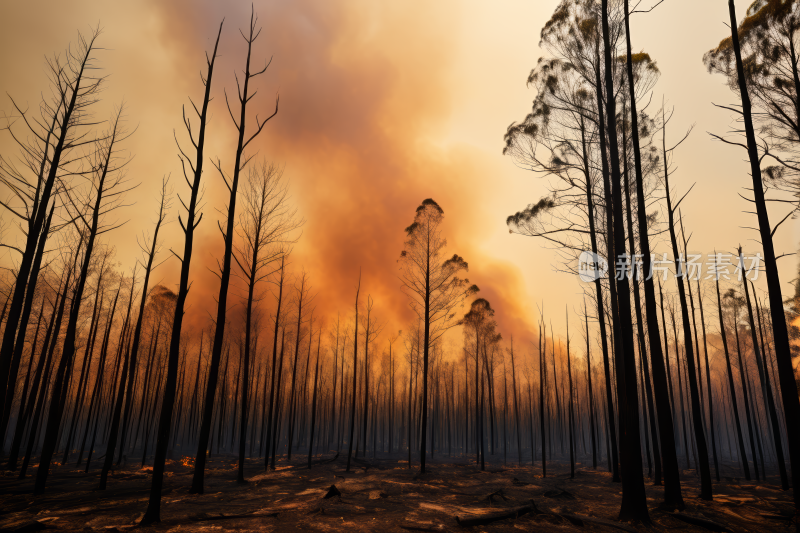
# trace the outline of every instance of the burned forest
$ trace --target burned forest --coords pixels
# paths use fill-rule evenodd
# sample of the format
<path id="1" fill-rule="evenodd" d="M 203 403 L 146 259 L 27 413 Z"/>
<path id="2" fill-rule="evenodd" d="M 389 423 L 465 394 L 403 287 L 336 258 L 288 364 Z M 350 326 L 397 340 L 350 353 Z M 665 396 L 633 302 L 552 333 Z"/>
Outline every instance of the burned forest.
<path id="1" fill-rule="evenodd" d="M 90 0 L 76 5 L 4 4 L 0 138 L 0 532 L 177 530 L 350 531 L 800 531 L 800 296 L 800 0 L 695 3 L 678 0 L 546 0 L 501 4 L 449 1 L 428 5 L 354 0 L 238 3 L 145 1 L 134 6 Z"/>

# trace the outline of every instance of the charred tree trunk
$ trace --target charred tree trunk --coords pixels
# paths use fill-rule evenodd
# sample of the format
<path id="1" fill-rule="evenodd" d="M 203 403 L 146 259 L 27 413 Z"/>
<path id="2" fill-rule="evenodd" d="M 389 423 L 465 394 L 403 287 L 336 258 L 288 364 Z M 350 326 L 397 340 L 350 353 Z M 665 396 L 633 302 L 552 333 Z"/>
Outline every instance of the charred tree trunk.
<path id="1" fill-rule="evenodd" d="M 266 439 L 267 445 L 264 468 L 267 469 L 269 465 L 270 453 L 272 440 L 273 414 L 275 399 L 277 356 L 277 351 L 278 335 L 280 324 L 282 297 L 285 271 L 285 256 L 281 258 L 281 266 L 279 271 L 278 286 L 279 290 L 276 309 L 273 343 L 272 360 L 272 364 L 269 407 L 267 418 L 267 430 Z"/>
<path id="2" fill-rule="evenodd" d="M 358 301 L 360 290 L 360 285 L 361 277 L 359 274 L 359 280 L 356 294 L 355 307 L 355 317 L 353 349 L 354 349 L 353 364 L 352 396 L 350 428 L 349 434 L 347 467 L 346 469 L 349 473 L 350 469 L 353 448 L 356 408 L 357 384 L 358 340 Z M 411 445 L 409 439 L 409 451 Z M 410 467 L 410 459 L 409 464 Z"/>
<path id="3" fill-rule="evenodd" d="M 791 357 L 791 353 L 780 282 L 772 236 L 774 231 L 770 224 L 763 187 L 757 143 L 752 118 L 752 108 L 740 48 L 734 0 L 729 0 L 730 29 L 737 71 L 737 78 L 742 107 L 755 204 L 759 226 L 760 238 L 764 253 L 764 265 L 766 273 L 777 363 L 789 446 L 788 450 L 792 472 L 792 479 L 800 481 L 800 427 L 796 422 L 800 417 L 800 400 Z M 796 516 L 800 509 L 800 490 L 793 491 Z"/>
<path id="4" fill-rule="evenodd" d="M 717 453 L 716 433 L 714 421 L 714 413 L 713 394 L 711 386 L 710 368 L 709 363 L 707 345 L 706 329 L 704 316 L 703 302 L 699 278 L 697 281 L 698 305 L 700 310 L 701 326 L 703 334 L 703 343 L 707 386 L 708 394 L 709 416 L 709 425 L 711 436 L 715 472 L 717 483 L 720 479 L 719 466 Z"/>
<path id="5" fill-rule="evenodd" d="M 109 173 L 116 171 L 112 165 L 115 144 L 121 137 L 120 122 L 123 111 L 119 108 L 108 138 L 100 149 L 102 160 L 101 165 L 96 168 L 95 198 L 91 210 L 91 221 L 85 221 L 88 233 L 81 270 L 76 280 L 76 285 L 63 345 L 61 359 L 55 378 L 53 394 L 48 416 L 34 489 L 34 494 L 44 494 L 52 457 L 59 440 L 58 435 L 64 407 L 63 402 L 58 400 L 67 392 L 73 359 L 76 349 L 76 341 L 78 322 L 83 294 L 88 275 L 95 243 L 100 227 L 101 211 L 103 207 L 104 193 L 108 193 L 106 180 L 110 180 Z"/>
<path id="6" fill-rule="evenodd" d="M 606 122 L 603 98 L 603 84 L 600 69 L 601 56 L 598 41 L 596 53 L 597 66 L 595 70 L 595 84 L 598 115 L 598 126 L 602 167 L 602 176 L 606 216 L 608 255 L 611 264 L 613 264 L 613 240 L 609 234 L 613 229 L 612 204 L 611 195 L 609 191 L 608 181 L 610 173 L 606 154 L 608 153 L 607 145 Z M 616 437 L 616 422 L 614 413 L 610 365 L 610 355 L 606 349 L 603 354 L 603 358 L 605 381 L 605 389 L 607 402 L 607 422 L 609 426 L 612 481 L 620 482 L 618 453 Z M 619 340 L 619 335 L 614 335 L 619 323 L 616 304 L 616 288 L 614 283 L 609 283 L 612 315 L 612 339 Z M 598 298 L 598 315 L 602 314 L 603 300 Z M 605 331 L 601 327 L 601 334 L 602 342 L 605 342 Z M 618 355 L 620 350 L 615 346 L 614 350 Z"/>
<path id="7" fill-rule="evenodd" d="M 735 388 L 734 384 L 725 328 L 719 285 L 719 279 L 717 276 L 716 281 L 716 290 L 718 305 L 718 312 L 720 324 L 720 334 L 723 345 L 726 363 L 727 375 L 731 398 L 731 403 L 733 410 L 733 417 L 735 421 L 737 433 L 738 445 L 741 454 L 741 458 L 746 480 L 751 480 L 749 465 L 748 464 L 739 414 Z"/>
<path id="8" fill-rule="evenodd" d="M 712 487 L 707 448 L 703 426 L 703 418 L 701 402 L 698 391 L 694 348 L 691 333 L 691 327 L 683 278 L 686 276 L 685 266 L 680 257 L 675 228 L 674 213 L 678 206 L 672 206 L 669 183 L 669 173 L 665 135 L 666 124 L 664 122 L 662 144 L 664 160 L 664 183 L 667 202 L 668 222 L 671 243 L 676 265 L 676 274 L 684 337 L 684 346 L 688 371 L 688 386 L 692 411 L 692 419 L 699 464 L 697 465 L 701 479 L 701 499 L 708 500 L 713 500 Z"/>
<path id="9" fill-rule="evenodd" d="M 621 414 L 622 471 L 623 496 L 619 517 L 624 520 L 639 520 L 650 524 L 643 479 L 641 446 L 639 432 L 638 396 L 630 302 L 630 289 L 627 277 L 623 275 L 610 285 L 616 285 L 616 293 L 612 299 L 612 311 L 616 309 L 619 322 L 619 349 L 615 354 L 618 368 L 617 379 L 618 400 Z M 606 104 L 606 115 L 610 160 L 613 207 L 613 240 L 614 264 L 620 260 L 624 263 L 627 259 L 621 189 L 622 185 L 616 127 L 616 105 L 612 66 L 612 53 L 610 40 L 608 0 L 602 0 L 602 26 L 605 72 Z"/>
<path id="10" fill-rule="evenodd" d="M 318 340 L 318 348 L 315 366 L 315 371 L 311 411 L 311 423 L 309 443 L 308 468 L 311 468 L 311 461 L 313 453 L 314 443 L 314 437 L 316 418 L 316 409 L 318 388 L 319 368 L 319 363 L 322 331 L 320 329 Z"/>
<path id="11" fill-rule="evenodd" d="M 249 37 L 244 38 L 247 43 L 247 55 L 241 93 L 237 92 L 240 105 L 240 116 L 238 125 L 234 119 L 234 124 L 238 131 L 238 141 L 232 179 L 228 182 L 218 162 L 217 167 L 230 192 L 226 228 L 223 234 L 225 246 L 220 275 L 220 286 L 214 340 L 213 340 L 203 415 L 198 442 L 198 449 L 194 466 L 194 474 L 190 493 L 203 493 L 204 473 L 207 448 L 217 384 L 226 322 L 228 289 L 230 281 L 237 194 L 240 173 L 248 161 L 241 158 L 246 147 L 262 130 L 266 122 L 277 114 L 277 101 L 275 112 L 263 122 L 257 124 L 257 131 L 245 141 L 246 121 L 246 105 L 252 97 L 248 91 L 250 79 L 267 69 L 254 73 L 250 72 L 250 63 L 252 44 L 257 36 L 254 11 L 251 10 L 251 16 Z M 232 118 L 233 113 L 227 106 Z"/>
<path id="12" fill-rule="evenodd" d="M 12 298 L 6 317 L 6 324 L 0 349 L 0 413 L 5 412 L 5 400 L 18 327 L 25 329 L 28 325 L 21 323 L 27 288 L 34 286 L 39 272 L 32 269 L 40 239 L 46 241 L 47 235 L 43 230 L 52 193 L 61 165 L 61 158 L 73 143 L 70 136 L 80 121 L 75 119 L 73 115 L 78 115 L 91 103 L 87 101 L 98 89 L 102 80 L 89 78 L 86 72 L 93 69 L 91 55 L 94 50 L 94 43 L 99 33 L 95 32 L 88 41 L 81 40 L 80 58 L 72 78 L 66 80 L 61 78 L 64 71 L 54 72 L 58 79 L 61 102 L 58 109 L 53 111 L 53 126 L 49 127 L 52 133 L 58 120 L 61 125 L 53 151 L 52 158 L 48 155 L 50 143 L 50 132 L 47 137 L 46 147 L 42 155 L 40 175 L 44 176 L 49 157 L 49 167 L 46 178 L 41 188 L 37 187 L 33 211 L 30 217 L 25 247 L 17 272 L 17 276 Z M 62 87 L 70 87 L 73 93 L 69 96 Z"/>
<path id="13" fill-rule="evenodd" d="M 28 324 L 35 294 L 38 277 L 44 253 L 44 249 L 50 230 L 55 204 L 54 202 L 42 230 L 42 234 L 37 245 L 31 269 L 32 273 L 28 285 L 19 322 L 19 327 L 10 364 L 6 395 L 2 412 L 2 422 L 0 426 L 0 449 L 5 442 L 5 436 L 6 432 L 16 387 L 18 371 L 25 342 Z M 6 332 L 11 324 L 6 322 Z"/>
<path id="14" fill-rule="evenodd" d="M 161 492 L 175 396 L 180 349 L 181 335 L 185 302 L 189 287 L 190 266 L 194 240 L 194 231 L 202 217 L 195 222 L 198 195 L 200 188 L 204 158 L 203 154 L 213 71 L 222 25 L 221 23 L 211 58 L 206 57 L 208 70 L 204 79 L 205 91 L 202 110 L 199 114 L 200 120 L 198 139 L 196 143 L 192 140 L 196 148 L 196 160 L 193 166 L 190 160 L 189 165 L 194 171 L 186 223 L 180 222 L 185 234 L 184 253 L 181 259 L 181 274 L 169 347 L 167 380 L 162 403 L 162 408 L 159 423 L 150 497 L 147 509 L 140 523 L 144 526 L 160 521 Z M 184 155 L 182 162 L 188 160 Z"/>

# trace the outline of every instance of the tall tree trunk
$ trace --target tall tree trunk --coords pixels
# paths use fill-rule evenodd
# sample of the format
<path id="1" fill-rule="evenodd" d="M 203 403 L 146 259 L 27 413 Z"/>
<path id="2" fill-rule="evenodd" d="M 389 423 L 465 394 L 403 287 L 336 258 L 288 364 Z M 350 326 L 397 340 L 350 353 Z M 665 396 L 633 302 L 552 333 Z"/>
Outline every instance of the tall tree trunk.
<path id="1" fill-rule="evenodd" d="M 198 139 L 196 143 L 196 160 L 193 166 L 189 163 L 194 170 L 194 179 L 191 185 L 191 195 L 186 222 L 181 224 L 185 234 L 184 252 L 181 262 L 181 274 L 169 347 L 167 380 L 162 403 L 162 409 L 159 423 L 150 497 L 147 509 L 140 523 L 144 526 L 160 521 L 161 492 L 175 396 L 178 366 L 180 355 L 180 345 L 185 302 L 189 287 L 189 276 L 195 229 L 200 220 L 195 222 L 196 210 L 204 160 L 203 154 L 213 71 L 222 25 L 221 23 L 212 56 L 207 61 L 208 71 L 204 79 L 205 91 L 200 120 Z M 205 458 L 205 448 L 201 449 Z"/>
<path id="2" fill-rule="evenodd" d="M 763 187 L 758 150 L 752 118 L 752 107 L 748 90 L 740 48 L 734 0 L 729 0 L 730 29 L 737 71 L 737 79 L 741 100 L 752 182 L 760 236 L 764 254 L 764 266 L 766 273 L 777 363 L 787 432 L 789 457 L 792 471 L 792 479 L 800 481 L 800 428 L 796 422 L 800 417 L 800 400 L 792 362 L 787 326 L 773 240 L 774 231 L 770 224 Z M 796 490 L 793 493 L 795 505 L 795 520 L 800 514 L 800 491 Z"/>
<path id="3" fill-rule="evenodd" d="M 272 440 L 273 416 L 273 412 L 275 401 L 276 375 L 278 346 L 278 334 L 280 326 L 281 309 L 285 270 L 285 256 L 282 256 L 281 261 L 280 273 L 278 281 L 279 291 L 276 308 L 273 342 L 272 360 L 272 364 L 269 407 L 267 418 L 267 432 L 266 437 L 267 447 L 264 466 L 266 471 L 269 464 L 270 452 L 270 447 Z"/>
<path id="4" fill-rule="evenodd" d="M 669 183 L 669 170 L 665 137 L 666 126 L 662 118 L 662 130 L 663 134 L 662 143 L 664 162 L 664 183 L 667 202 L 668 222 L 671 243 L 676 266 L 676 274 L 681 312 L 684 337 L 684 346 L 688 371 L 688 386 L 692 411 L 692 418 L 699 462 L 698 467 L 701 479 L 701 492 L 700 497 L 705 500 L 713 500 L 712 487 L 707 448 L 703 426 L 703 420 L 702 407 L 698 391 L 694 348 L 691 333 L 691 327 L 683 278 L 686 276 L 685 265 L 680 256 L 675 229 L 674 212 L 677 207 L 672 206 Z"/>
<path id="5" fill-rule="evenodd" d="M 119 108 L 106 144 L 101 148 L 102 166 L 97 168 L 98 181 L 95 185 L 95 196 L 90 227 L 87 228 L 88 233 L 81 270 L 76 280 L 76 285 L 63 345 L 61 358 L 55 379 L 51 404 L 49 410 L 46 427 L 34 489 L 34 494 L 44 494 L 50 465 L 56 447 L 59 441 L 58 435 L 63 413 L 64 403 L 57 400 L 67 392 L 73 359 L 76 349 L 76 341 L 78 322 L 84 290 L 90 267 L 95 242 L 99 229 L 101 213 L 109 171 L 114 172 L 112 165 L 115 144 L 121 134 L 119 127 L 123 109 Z"/>
<path id="6" fill-rule="evenodd" d="M 616 286 L 616 294 L 612 301 L 612 310 L 616 309 L 619 323 L 619 349 L 615 354 L 618 368 L 617 377 L 618 403 L 621 412 L 622 474 L 623 496 L 619 515 L 621 520 L 640 520 L 645 523 L 650 523 L 644 486 L 639 425 L 638 396 L 630 302 L 630 290 L 627 276 L 623 275 L 609 285 Z M 606 100 L 606 117 L 610 160 L 613 207 L 613 235 L 614 263 L 627 260 L 621 189 L 622 185 L 616 127 L 616 108 L 609 24 L 608 0 L 602 0 L 602 27 L 604 50 Z"/>
<path id="7" fill-rule="evenodd" d="M 25 455 L 18 479 L 23 479 L 26 474 L 27 467 L 30 462 L 36 439 L 38 433 L 36 429 L 39 425 L 41 415 L 51 382 L 48 378 L 51 374 L 51 365 L 58 340 L 67 299 L 67 294 L 70 290 L 70 281 L 75 270 L 82 243 L 82 240 L 74 252 L 73 261 L 67 272 L 61 295 L 61 301 L 59 305 L 52 338 L 48 347 L 46 341 L 44 349 L 47 353 L 47 359 L 45 364 L 44 373 L 45 378 L 40 390 L 29 432 L 29 438 Z"/>
<path id="8" fill-rule="evenodd" d="M 54 201 L 47 218 L 36 249 L 31 269 L 32 274 L 29 281 L 24 301 L 16 340 L 11 358 L 6 394 L 2 412 L 2 423 L 0 423 L 0 448 L 5 442 L 5 436 L 16 388 L 18 370 L 21 360 L 27 332 L 27 328 L 35 294 L 38 276 L 41 266 L 46 241 L 49 233 L 55 205 Z M 6 332 L 10 326 L 7 322 Z"/>
<path id="9" fill-rule="evenodd" d="M 298 370 L 298 361 L 301 333 L 303 299 L 305 288 L 305 277 L 302 277 L 301 284 L 299 291 L 298 306 L 298 314 L 295 335 L 294 361 L 292 369 L 292 375 L 288 409 L 288 429 L 287 456 L 287 461 L 291 460 L 294 416 L 295 408 L 295 396 L 296 382 Z"/>
<path id="10" fill-rule="evenodd" d="M 346 469 L 349 473 L 350 469 L 353 448 L 356 408 L 357 384 L 358 343 L 358 301 L 360 290 L 361 274 L 359 274 L 359 280 L 357 288 L 355 303 L 355 313 L 353 349 L 354 353 L 353 360 L 352 400 L 350 418 L 350 433 L 348 445 L 348 454 L 347 465 Z M 410 453 L 410 438 L 409 440 L 409 455 Z M 409 457 L 409 468 L 410 466 L 410 455 Z"/>
<path id="11" fill-rule="evenodd" d="M 734 328 L 740 377 L 740 381 L 746 416 L 751 454 L 753 459 L 754 473 L 758 481 L 760 477 L 757 456 L 757 451 L 754 432 L 755 431 L 753 419 L 751 415 L 750 401 L 745 379 L 746 373 L 743 358 L 739 335 L 738 320 L 738 309 L 734 307 Z"/>
<path id="12" fill-rule="evenodd" d="M 733 417 L 735 421 L 737 431 L 738 445 L 746 480 L 751 479 L 743 438 L 737 400 L 730 359 L 724 322 L 724 318 L 719 287 L 719 277 L 716 277 L 716 290 L 718 305 L 718 311 L 720 326 L 720 335 L 722 340 L 726 363 L 726 367 L 731 400 L 731 405 L 733 409 Z"/>
<path id="13" fill-rule="evenodd" d="M 546 479 L 546 449 L 545 442 L 546 438 L 545 425 L 545 409 L 546 387 L 547 380 L 546 371 L 546 366 L 544 362 L 546 346 L 542 347 L 546 340 L 543 333 L 542 325 L 540 322 L 539 333 L 539 367 L 540 371 L 539 402 L 540 419 L 541 445 L 542 450 L 541 454 L 542 460 L 542 477 Z M 542 318 L 542 324 L 544 319 Z"/>
<path id="14" fill-rule="evenodd" d="M 250 63 L 252 44 L 255 39 L 255 12 L 251 9 L 251 16 L 249 37 L 245 38 L 247 45 L 247 55 L 241 93 L 237 90 L 240 106 L 240 116 L 238 125 L 234 119 L 234 124 L 238 131 L 238 140 L 235 158 L 233 175 L 229 184 L 218 163 L 218 169 L 230 192 L 226 228 L 223 234 L 225 246 L 220 275 L 220 284 L 214 340 L 213 340 L 203 415 L 198 442 L 198 449 L 195 461 L 192 485 L 190 493 L 203 493 L 204 473 L 207 448 L 217 384 L 219 376 L 219 366 L 223 343 L 226 323 L 228 289 L 230 281 L 237 194 L 240 173 L 248 161 L 242 161 L 242 155 L 246 147 L 262 130 L 264 124 L 277 114 L 277 101 L 275 112 L 263 122 L 257 124 L 257 130 L 249 139 L 245 140 L 246 120 L 246 106 L 251 97 L 248 91 L 250 79 L 260 73 L 250 73 Z"/>
<path id="15" fill-rule="evenodd" d="M 711 435 L 713 455 L 716 479 L 718 483 L 720 480 L 719 466 L 717 452 L 716 433 L 714 421 L 714 413 L 713 394 L 711 384 L 710 369 L 708 355 L 706 329 L 704 316 L 703 302 L 699 278 L 697 281 L 698 305 L 700 310 L 701 324 L 703 335 L 703 343 L 707 386 L 708 394 L 709 416 L 709 426 Z"/>
<path id="16" fill-rule="evenodd" d="M 567 362 L 569 386 L 569 393 L 568 406 L 569 418 L 568 422 L 569 440 L 570 470 L 570 479 L 574 479 L 575 474 L 574 433 L 574 412 L 573 401 L 574 397 L 573 390 L 573 385 L 571 367 L 570 344 L 568 318 L 568 311 L 567 314 L 567 356 Z"/>
<path id="17" fill-rule="evenodd" d="M 608 185 L 609 170 L 607 156 L 607 142 L 605 113 L 603 101 L 603 86 L 600 69 L 600 63 L 601 59 L 598 41 L 596 52 L 597 65 L 595 72 L 596 95 L 598 114 L 598 129 L 600 140 L 600 153 L 606 217 L 606 238 L 608 245 L 608 258 L 611 259 L 610 264 L 613 264 L 613 240 L 609 234 L 612 230 L 613 224 L 611 207 L 612 203 Z M 603 353 L 603 357 L 607 411 L 606 415 L 610 434 L 610 446 L 612 479 L 615 483 L 620 481 L 618 452 L 616 437 L 616 423 L 614 411 L 610 369 L 610 355 L 607 348 Z M 611 332 L 613 338 L 618 340 L 619 336 L 612 333 L 618 328 L 618 321 L 615 302 L 616 298 L 616 290 L 615 285 L 612 281 L 609 286 L 612 314 Z M 598 290 L 598 316 L 604 315 L 603 302 L 600 290 Z M 605 343 L 605 330 L 601 323 L 601 342 Z M 615 345 L 614 350 L 619 353 Z M 600 282 L 596 280 L 596 286 Z"/>
<path id="18" fill-rule="evenodd" d="M 60 106 L 53 112 L 53 122 L 47 135 L 41 161 L 40 176 L 44 175 L 49 156 L 50 137 L 58 121 L 61 125 L 49 164 L 47 176 L 41 189 L 37 186 L 35 200 L 28 227 L 25 248 L 17 272 L 17 276 L 13 294 L 6 318 L 6 324 L 0 349 L 0 413 L 5 411 L 5 401 L 17 331 L 18 326 L 25 329 L 28 325 L 21 322 L 27 288 L 34 286 L 40 272 L 32 268 L 40 240 L 47 240 L 47 234 L 43 232 L 47 210 L 61 165 L 61 158 L 72 143 L 70 136 L 80 122 L 73 117 L 88 105 L 82 98 L 91 96 L 99 86 L 100 80 L 91 80 L 88 84 L 84 84 L 86 71 L 92 69 L 91 55 L 94 50 L 94 42 L 100 32 L 95 32 L 87 42 L 82 40 L 81 56 L 77 71 L 70 80 L 57 80 L 72 89 L 72 94 L 68 96 L 62 90 Z"/>
<path id="19" fill-rule="evenodd" d="M 594 396 L 592 382 L 591 355 L 589 330 L 588 319 L 588 312 L 584 299 L 584 310 L 586 333 L 586 346 L 587 368 L 587 376 L 589 411 L 590 428 L 592 449 L 592 468 L 597 469 L 597 455 L 596 434 L 595 423 Z"/>
<path id="20" fill-rule="evenodd" d="M 308 468 L 311 468 L 311 459 L 313 454 L 315 425 L 316 421 L 316 411 L 318 387 L 319 369 L 319 363 L 321 343 L 321 336 L 322 330 L 320 329 L 318 340 L 318 348 L 315 366 L 314 386 L 313 387 L 311 413 L 311 423 L 309 443 Z"/>
<path id="21" fill-rule="evenodd" d="M 629 182 L 629 173 L 627 151 L 627 114 L 623 111 L 624 170 L 623 177 L 625 192 L 628 241 L 632 256 L 635 257 L 634 231 L 633 223 L 631 194 Z M 661 468 L 660 451 L 656 438 L 655 421 L 652 415 L 653 411 L 652 399 L 649 376 L 649 371 L 646 380 L 642 380 L 642 385 L 645 393 L 643 401 L 643 413 L 650 412 L 650 417 L 645 416 L 645 423 L 650 423 L 653 436 L 653 452 L 655 459 L 655 470 L 654 485 L 661 485 Z M 632 264 L 633 294 L 637 325 L 637 333 L 639 341 L 637 345 L 639 348 L 642 361 L 647 361 L 647 348 L 645 342 L 644 323 L 641 305 L 638 264 Z M 638 130 L 632 129 L 635 160 L 639 151 L 638 140 Z M 631 102 L 632 124 L 634 128 L 638 128 L 637 119 L 633 115 L 635 108 L 635 102 Z M 646 450 L 649 466 L 651 461 L 649 446 Z M 644 198 L 637 198 L 637 203 L 644 203 Z M 640 224 L 639 231 L 643 230 Z M 660 348 L 660 339 L 657 344 Z M 646 426 L 645 433 L 649 430 Z"/>
<path id="22" fill-rule="evenodd" d="M 629 17 L 630 13 L 628 0 L 625 0 L 624 7 L 626 46 L 626 67 L 629 99 L 631 107 L 632 134 L 637 203 L 637 217 L 639 233 L 639 241 L 644 273 L 645 313 L 648 326 L 647 333 L 649 342 L 653 376 L 653 388 L 660 440 L 660 448 L 664 482 L 664 505 L 671 509 L 685 509 L 681 491 L 673 422 L 671 412 L 664 360 L 665 356 L 661 349 L 661 343 L 657 317 L 657 309 L 654 284 L 652 277 L 652 259 L 648 233 L 643 174 L 642 170 L 639 135 L 638 115 L 632 62 L 633 58 Z M 655 431 L 652 442 L 656 442 Z"/>

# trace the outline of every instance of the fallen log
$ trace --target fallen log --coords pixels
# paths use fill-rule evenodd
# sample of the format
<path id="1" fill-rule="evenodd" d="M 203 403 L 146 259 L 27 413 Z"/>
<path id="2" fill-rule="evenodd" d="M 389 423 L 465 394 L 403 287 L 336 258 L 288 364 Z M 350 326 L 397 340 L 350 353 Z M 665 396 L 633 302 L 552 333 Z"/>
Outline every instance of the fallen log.
<path id="1" fill-rule="evenodd" d="M 529 513 L 539 514 L 540 512 L 536 506 L 534 501 L 530 500 L 529 504 L 521 507 L 510 509 L 506 511 L 482 515 L 464 516 L 456 516 L 457 523 L 462 527 L 466 527 L 482 525 L 487 525 L 500 520 L 510 519 L 514 519 Z"/>
<path id="2" fill-rule="evenodd" d="M 552 490 L 546 491 L 543 495 L 548 498 L 567 500 L 575 500 L 576 498 L 574 495 L 567 491 L 560 489 Z"/>
<path id="3" fill-rule="evenodd" d="M 623 523 L 594 517 L 562 513 L 563 514 L 556 515 L 565 518 L 575 525 L 582 526 L 586 523 L 602 525 L 619 529 L 632 533 L 637 533 L 635 529 Z"/>
<path id="4" fill-rule="evenodd" d="M 668 516 L 672 516 L 690 524 L 699 526 L 717 532 L 729 532 L 730 530 L 725 526 L 714 521 L 689 515 L 681 513 L 673 513 Z"/>
<path id="5" fill-rule="evenodd" d="M 213 515 L 205 513 L 201 513 L 190 516 L 190 519 L 194 521 L 207 521 L 233 519 L 267 517 L 277 517 L 279 512 L 265 513 L 255 511 L 253 512 L 235 514 L 221 514 Z"/>
<path id="6" fill-rule="evenodd" d="M 769 514 L 761 514 L 760 516 L 764 518 L 776 520 L 788 521 L 792 521 L 794 517 L 791 515 Z"/>
<path id="7" fill-rule="evenodd" d="M 31 533 L 40 531 L 48 528 L 48 526 L 40 521 L 24 519 L 22 520 L 18 520 L 4 525 L 0 530 L 15 533 Z"/>
<path id="8" fill-rule="evenodd" d="M 337 460 L 339 456 L 339 455 L 338 451 L 333 458 L 325 459 L 320 459 L 312 461 L 308 464 L 309 469 L 313 466 L 319 466 L 319 465 L 331 463 Z"/>
<path id="9" fill-rule="evenodd" d="M 399 524 L 398 527 L 405 530 L 413 531 L 417 531 L 434 532 L 443 531 L 443 528 L 441 527 L 422 525 L 407 525 Z"/>

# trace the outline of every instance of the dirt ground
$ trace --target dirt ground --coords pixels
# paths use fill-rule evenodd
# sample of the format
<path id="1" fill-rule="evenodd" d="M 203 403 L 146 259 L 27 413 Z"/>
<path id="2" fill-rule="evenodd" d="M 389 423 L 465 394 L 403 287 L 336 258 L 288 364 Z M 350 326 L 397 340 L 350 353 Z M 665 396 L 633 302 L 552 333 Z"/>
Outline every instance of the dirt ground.
<path id="1" fill-rule="evenodd" d="M 192 472 L 191 463 L 187 458 L 170 462 L 163 492 L 161 523 L 148 529 L 156 531 L 374 531 L 384 533 L 408 531 L 672 531 L 787 531 L 794 526 L 791 492 L 782 492 L 775 478 L 759 484 L 728 476 L 714 486 L 715 500 L 707 503 L 698 499 L 699 479 L 687 469 L 682 477 L 687 509 L 678 515 L 658 509 L 662 487 L 646 486 L 652 526 L 617 522 L 622 486 L 611 481 L 611 475 L 601 467 L 596 471 L 579 464 L 574 479 L 570 480 L 568 463 L 548 463 L 548 477 L 542 479 L 539 465 L 519 467 L 494 461 L 483 473 L 475 465 L 474 459 L 431 460 L 426 474 L 419 475 L 416 463 L 411 468 L 399 453 L 391 458 L 354 462 L 346 473 L 346 457 L 307 468 L 307 456 L 293 457 L 291 462 L 281 459 L 275 472 L 264 472 L 262 462 L 254 460 L 246 466 L 247 484 L 236 484 L 236 459 L 232 456 L 213 455 L 208 464 L 205 495 L 188 495 Z M 147 506 L 150 468 L 130 463 L 110 476 L 107 491 L 96 491 L 100 471 L 85 473 L 73 465 L 53 467 L 45 496 L 32 496 L 33 476 L 20 481 L 9 471 L 0 476 L 0 531 L 35 531 L 40 530 L 117 532 L 134 529 Z M 462 526 L 465 519 L 495 515 L 507 511 L 513 516 L 484 525 Z M 333 484 L 342 495 L 324 498 Z M 689 524 L 692 519 L 704 521 L 703 525 Z M 332 454 L 314 459 L 333 458 Z"/>

